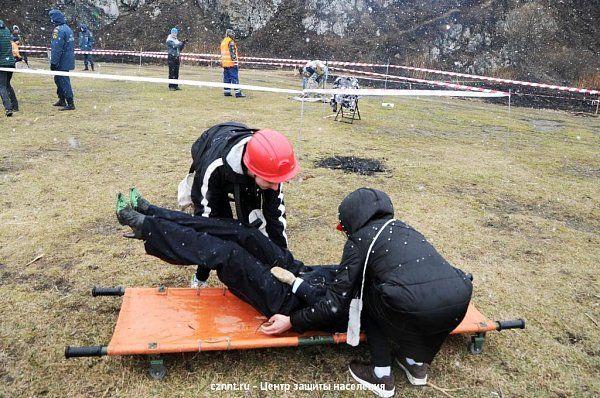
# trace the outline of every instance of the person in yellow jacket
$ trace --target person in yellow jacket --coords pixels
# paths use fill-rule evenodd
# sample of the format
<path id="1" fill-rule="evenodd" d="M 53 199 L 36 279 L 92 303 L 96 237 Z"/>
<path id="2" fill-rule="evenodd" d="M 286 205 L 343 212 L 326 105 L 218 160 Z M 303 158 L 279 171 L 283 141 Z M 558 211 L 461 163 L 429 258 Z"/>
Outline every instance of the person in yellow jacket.
<path id="1" fill-rule="evenodd" d="M 225 38 L 222 41 L 220 47 L 221 57 L 221 61 L 223 69 L 223 83 L 239 84 L 238 69 L 238 54 L 237 45 L 235 41 L 235 32 L 231 29 L 227 29 Z M 235 98 L 246 97 L 239 88 L 235 88 Z M 227 87 L 228 88 L 224 88 L 224 96 L 232 96 L 231 89 Z"/>

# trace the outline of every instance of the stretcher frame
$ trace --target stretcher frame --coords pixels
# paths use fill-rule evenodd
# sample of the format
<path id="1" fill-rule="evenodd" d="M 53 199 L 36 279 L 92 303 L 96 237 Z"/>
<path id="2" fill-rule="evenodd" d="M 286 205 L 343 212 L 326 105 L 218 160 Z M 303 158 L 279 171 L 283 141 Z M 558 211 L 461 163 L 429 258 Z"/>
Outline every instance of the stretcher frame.
<path id="1" fill-rule="evenodd" d="M 361 117 L 359 107 L 359 100 L 357 97 L 354 101 L 354 107 L 344 112 L 344 107 L 340 104 L 338 109 L 334 120 L 338 122 L 338 116 L 340 122 L 344 122 L 346 123 L 353 124 L 354 120 L 361 120 Z"/>
<path id="2" fill-rule="evenodd" d="M 168 288 L 161 286 L 157 288 L 92 288 L 92 296 L 124 296 L 119 316 L 109 345 L 76 347 L 67 346 L 64 353 L 66 358 L 95 356 L 138 355 L 148 355 L 150 359 L 149 375 L 154 379 L 160 380 L 166 376 L 166 369 L 160 354 L 265 348 L 296 347 L 345 343 L 346 333 L 309 332 L 302 334 L 291 332 L 276 336 L 268 336 L 259 331 L 260 326 L 268 320 L 248 304 L 236 297 L 226 288 Z M 471 302 L 466 315 L 461 323 L 451 334 L 470 334 L 469 351 L 473 354 L 480 354 L 483 350 L 486 332 L 525 327 L 525 321 L 521 319 L 505 321 L 492 321 L 479 312 Z"/>

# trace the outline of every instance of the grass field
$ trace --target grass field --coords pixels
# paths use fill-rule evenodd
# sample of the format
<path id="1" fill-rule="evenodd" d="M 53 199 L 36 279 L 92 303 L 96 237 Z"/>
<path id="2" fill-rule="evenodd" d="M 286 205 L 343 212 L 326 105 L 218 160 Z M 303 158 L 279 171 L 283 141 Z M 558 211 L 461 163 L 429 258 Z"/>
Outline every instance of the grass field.
<path id="1" fill-rule="evenodd" d="M 64 360 L 64 345 L 107 345 L 118 314 L 120 299 L 91 299 L 91 286 L 186 286 L 193 269 L 166 264 L 145 254 L 141 243 L 120 237 L 126 230 L 119 226 L 114 215 L 114 194 L 135 185 L 151 202 L 175 209 L 177 184 L 189 168 L 189 146 L 209 126 L 229 119 L 278 130 L 287 135 L 297 147 L 302 169 L 299 177 L 285 186 L 291 247 L 296 257 L 307 263 L 336 263 L 345 239 L 334 229 L 339 201 L 356 187 L 367 186 L 387 191 L 395 204 L 396 216 L 423 232 L 452 264 L 474 274 L 474 302 L 491 319 L 525 318 L 527 329 L 489 334 L 482 355 L 468 355 L 464 336 L 450 337 L 431 367 L 430 381 L 454 397 L 591 397 L 600 395 L 600 119 L 561 112 L 515 108 L 488 104 L 478 100 L 411 98 L 384 98 L 396 108 L 383 109 L 378 98 L 361 99 L 362 120 L 351 125 L 333 121 L 327 104 L 306 104 L 302 120 L 299 103 L 280 95 L 249 91 L 245 99 L 224 98 L 218 89 L 184 88 L 170 93 L 164 85 L 73 79 L 77 111 L 60 113 L 53 106 L 55 88 L 51 78 L 16 74 L 13 80 L 22 110 L 12 118 L 0 118 L 0 397 L 63 396 L 125 397 L 272 396 L 355 396 L 325 391 L 280 393 L 255 389 L 248 393 L 212 392 L 211 383 L 346 383 L 352 382 L 345 366 L 353 358 L 369 356 L 365 347 L 334 346 L 165 356 L 168 378 L 160 383 L 147 377 L 147 357 L 111 357 Z M 387 171 L 371 177 L 314 167 L 316 160 L 335 155 L 381 159 Z M 290 72 L 240 70 L 241 83 L 297 88 L 300 80 Z M 100 72 L 166 77 L 166 67 L 99 64 Z M 447 396 L 434 388 L 411 388 L 398 368 L 394 368 L 398 396 L 414 397 Z M 221 69 L 182 67 L 181 78 L 220 81 Z M 214 275 L 210 284 L 220 285 Z"/>

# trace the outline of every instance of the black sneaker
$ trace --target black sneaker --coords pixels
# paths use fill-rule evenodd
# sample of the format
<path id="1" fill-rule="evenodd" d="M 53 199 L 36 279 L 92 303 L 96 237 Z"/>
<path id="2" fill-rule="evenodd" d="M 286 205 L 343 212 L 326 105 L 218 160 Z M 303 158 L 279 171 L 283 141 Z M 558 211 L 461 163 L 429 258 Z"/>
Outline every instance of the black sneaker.
<path id="1" fill-rule="evenodd" d="M 395 390 L 393 375 L 381 377 L 382 378 L 377 377 L 374 372 L 374 367 L 370 364 L 365 364 L 354 362 L 352 362 L 349 367 L 349 371 L 352 377 L 360 384 L 380 397 L 388 398 L 394 396 Z"/>
<path id="2" fill-rule="evenodd" d="M 246 96 L 245 94 L 241 93 L 237 94 L 234 96 L 237 98 L 245 98 Z"/>
<path id="3" fill-rule="evenodd" d="M 422 386 L 427 384 L 427 378 L 428 364 L 424 363 L 420 366 L 415 364 L 413 365 L 409 365 L 405 357 L 396 357 L 396 362 L 404 371 L 409 381 L 413 385 L 418 386 Z"/>
<path id="4" fill-rule="evenodd" d="M 74 110 L 76 109 L 74 105 L 75 104 L 68 104 L 58 110 L 61 111 L 69 111 Z"/>
<path id="5" fill-rule="evenodd" d="M 6 110 L 5 114 L 7 118 L 8 117 L 12 117 L 13 115 L 13 111 L 11 110 Z"/>
<path id="6" fill-rule="evenodd" d="M 53 106 L 62 107 L 63 107 L 67 105 L 66 100 L 60 99 L 55 103 L 54 102 Z"/>

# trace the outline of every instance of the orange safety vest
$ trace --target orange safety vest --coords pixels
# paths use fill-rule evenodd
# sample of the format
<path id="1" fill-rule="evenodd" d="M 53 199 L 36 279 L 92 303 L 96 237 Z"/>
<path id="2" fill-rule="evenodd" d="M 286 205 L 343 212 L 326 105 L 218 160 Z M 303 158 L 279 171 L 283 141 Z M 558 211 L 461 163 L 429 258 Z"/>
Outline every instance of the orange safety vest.
<path id="1" fill-rule="evenodd" d="M 222 40 L 220 47 L 221 53 L 221 59 L 222 67 L 225 68 L 230 67 L 237 66 L 238 62 L 238 55 L 237 46 L 235 42 L 231 37 L 227 37 Z M 234 46 L 234 51 L 236 60 L 232 60 L 230 50 L 229 48 L 232 41 Z"/>
<path id="2" fill-rule="evenodd" d="M 19 51 L 19 47 L 17 43 L 18 42 L 11 41 L 12 53 L 14 58 L 17 59 L 17 58 L 20 59 L 21 57 Z"/>

